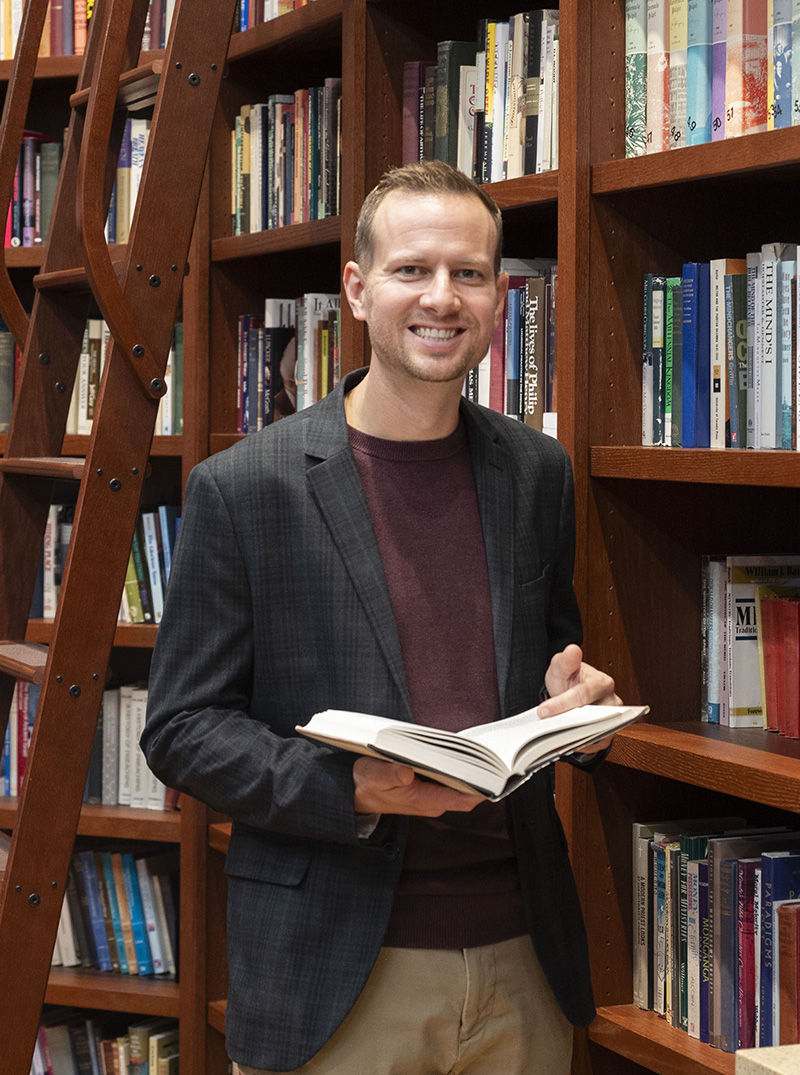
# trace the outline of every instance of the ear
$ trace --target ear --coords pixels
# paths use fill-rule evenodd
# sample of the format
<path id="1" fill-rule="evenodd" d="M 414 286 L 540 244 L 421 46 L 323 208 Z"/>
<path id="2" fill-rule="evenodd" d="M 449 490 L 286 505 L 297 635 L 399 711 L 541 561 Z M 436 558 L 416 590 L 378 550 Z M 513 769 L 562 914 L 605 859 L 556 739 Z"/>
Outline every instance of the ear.
<path id="1" fill-rule="evenodd" d="M 343 273 L 343 288 L 355 320 L 366 321 L 367 317 L 365 305 L 365 294 L 366 288 L 365 277 L 358 263 L 354 261 L 348 261 L 345 266 Z"/>
<path id="2" fill-rule="evenodd" d="M 496 284 L 496 298 L 495 317 L 494 324 L 497 326 L 502 315 L 510 281 L 507 273 L 501 273 L 497 275 Z"/>

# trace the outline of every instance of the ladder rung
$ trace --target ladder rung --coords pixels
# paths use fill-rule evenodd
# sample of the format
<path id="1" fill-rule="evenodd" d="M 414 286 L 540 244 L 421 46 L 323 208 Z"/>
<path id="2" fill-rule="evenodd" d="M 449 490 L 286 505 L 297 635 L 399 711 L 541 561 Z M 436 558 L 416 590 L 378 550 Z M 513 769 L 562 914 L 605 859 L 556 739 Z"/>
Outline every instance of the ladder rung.
<path id="1" fill-rule="evenodd" d="M 78 267 L 55 270 L 47 273 L 36 274 L 33 278 L 33 286 L 39 290 L 80 291 L 87 291 L 91 289 L 86 269 L 83 265 Z M 122 267 L 127 254 L 127 244 L 110 244 L 109 249 L 109 254 L 118 279 L 121 275 Z"/>
<path id="2" fill-rule="evenodd" d="M 0 459 L 0 472 L 19 474 L 63 480 L 82 480 L 86 460 L 80 457 L 12 457 Z"/>
<path id="3" fill-rule="evenodd" d="M 0 645 L 0 671 L 35 684 L 42 685 L 48 651 L 48 647 L 40 643 L 26 642 L 2 641 Z"/>
<path id="4" fill-rule="evenodd" d="M 120 78 L 117 100 L 118 105 L 129 110 L 139 110 L 154 104 L 163 67 L 163 59 L 157 59 L 124 73 Z M 74 110 L 86 108 L 92 88 L 88 87 L 71 95 L 70 104 Z"/>

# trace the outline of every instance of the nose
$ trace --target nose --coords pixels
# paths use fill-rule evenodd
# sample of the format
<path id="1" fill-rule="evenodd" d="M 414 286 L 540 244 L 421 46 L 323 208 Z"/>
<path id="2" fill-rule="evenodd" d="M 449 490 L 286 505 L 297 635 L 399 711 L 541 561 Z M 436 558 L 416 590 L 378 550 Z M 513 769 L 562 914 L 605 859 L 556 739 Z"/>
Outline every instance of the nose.
<path id="1" fill-rule="evenodd" d="M 450 313 L 458 310 L 461 304 L 460 299 L 454 287 L 450 272 L 444 267 L 431 275 L 421 298 L 421 303 L 424 308 L 441 313 Z"/>

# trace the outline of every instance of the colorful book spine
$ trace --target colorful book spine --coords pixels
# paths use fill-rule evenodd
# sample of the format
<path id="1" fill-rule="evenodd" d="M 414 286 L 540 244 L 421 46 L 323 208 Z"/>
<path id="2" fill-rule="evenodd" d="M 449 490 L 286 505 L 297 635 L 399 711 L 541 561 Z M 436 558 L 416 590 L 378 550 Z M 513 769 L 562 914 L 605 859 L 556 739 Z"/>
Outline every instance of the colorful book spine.
<path id="1" fill-rule="evenodd" d="M 703 144 L 712 140 L 712 0 L 692 0 L 688 9 L 687 34 L 687 145 Z"/>
<path id="2" fill-rule="evenodd" d="M 669 0 L 648 0 L 647 9 L 646 132 L 646 153 L 662 152 L 669 148 L 670 121 L 669 102 L 669 30 L 668 26 Z"/>

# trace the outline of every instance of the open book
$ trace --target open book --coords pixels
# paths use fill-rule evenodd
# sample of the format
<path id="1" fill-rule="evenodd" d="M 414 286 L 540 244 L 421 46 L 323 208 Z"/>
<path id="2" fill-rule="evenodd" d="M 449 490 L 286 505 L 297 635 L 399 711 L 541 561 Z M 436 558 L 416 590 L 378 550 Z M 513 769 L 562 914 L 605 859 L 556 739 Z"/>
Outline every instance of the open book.
<path id="1" fill-rule="evenodd" d="M 512 791 L 539 769 L 566 754 L 604 738 L 636 720 L 649 710 L 646 706 L 625 707 L 586 705 L 552 717 L 539 718 L 536 708 L 493 723 L 471 727 L 456 733 L 371 715 L 339 710 L 328 710 L 314 715 L 306 725 L 297 727 L 298 732 L 327 744 L 358 753 L 403 762 L 421 774 L 459 790 L 478 793 L 492 800 L 500 799 Z"/>

